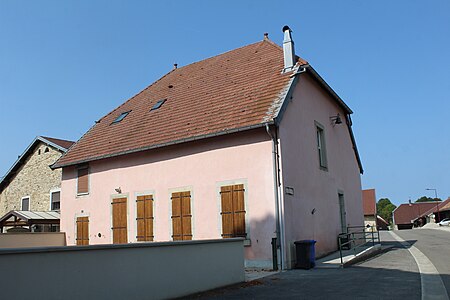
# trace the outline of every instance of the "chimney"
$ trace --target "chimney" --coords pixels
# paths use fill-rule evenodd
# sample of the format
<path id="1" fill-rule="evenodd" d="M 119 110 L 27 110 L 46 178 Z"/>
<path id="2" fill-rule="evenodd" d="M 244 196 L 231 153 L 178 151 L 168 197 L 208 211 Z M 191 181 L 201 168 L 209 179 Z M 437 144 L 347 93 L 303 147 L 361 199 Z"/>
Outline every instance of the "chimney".
<path id="1" fill-rule="evenodd" d="M 283 72 L 291 71 L 295 65 L 296 62 L 295 59 L 294 43 L 292 39 L 291 34 L 292 30 L 288 27 L 290 26 L 285 25 L 282 30 L 284 33 L 283 47 L 284 57 L 284 67 Z"/>

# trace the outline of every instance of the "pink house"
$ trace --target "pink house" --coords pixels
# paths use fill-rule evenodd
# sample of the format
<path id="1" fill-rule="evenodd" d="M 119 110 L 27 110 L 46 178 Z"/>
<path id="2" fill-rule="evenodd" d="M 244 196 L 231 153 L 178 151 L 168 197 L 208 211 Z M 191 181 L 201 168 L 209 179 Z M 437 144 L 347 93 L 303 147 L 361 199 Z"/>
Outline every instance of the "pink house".
<path id="1" fill-rule="evenodd" d="M 264 40 L 182 67 L 174 69 L 99 120 L 53 167 L 63 169 L 61 212 L 61 231 L 66 232 L 68 245 L 100 244 L 240 237 L 245 238 L 246 266 L 271 267 L 273 259 L 271 242 L 275 237 L 278 248 L 278 266 L 290 269 L 295 262 L 294 242 L 303 239 L 317 239 L 316 252 L 319 257 L 337 249 L 337 235 L 349 225 L 363 225 L 360 175 L 362 169 L 351 126 L 351 110 L 307 62 L 295 55 L 290 29 L 285 25 L 283 47 L 278 46 L 265 35 Z"/>

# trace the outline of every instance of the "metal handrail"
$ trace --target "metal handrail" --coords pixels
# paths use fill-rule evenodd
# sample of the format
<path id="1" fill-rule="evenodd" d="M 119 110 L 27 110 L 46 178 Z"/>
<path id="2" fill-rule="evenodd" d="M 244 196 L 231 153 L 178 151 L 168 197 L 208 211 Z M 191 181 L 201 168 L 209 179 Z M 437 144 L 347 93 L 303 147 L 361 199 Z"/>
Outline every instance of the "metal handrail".
<path id="1" fill-rule="evenodd" d="M 379 233 L 380 230 L 374 231 L 374 226 L 348 226 L 346 232 L 347 233 L 342 233 L 338 235 L 338 240 L 340 256 L 341 266 L 343 266 L 343 260 L 342 247 L 348 245 L 350 246 L 350 251 L 352 248 L 355 256 L 356 254 L 356 250 L 361 247 L 365 246 L 368 242 L 372 242 L 372 246 L 375 246 L 375 243 L 381 244 Z M 366 242 L 356 245 L 356 241 L 360 240 L 364 240 Z M 343 239 L 347 240 L 346 242 L 342 242 Z"/>

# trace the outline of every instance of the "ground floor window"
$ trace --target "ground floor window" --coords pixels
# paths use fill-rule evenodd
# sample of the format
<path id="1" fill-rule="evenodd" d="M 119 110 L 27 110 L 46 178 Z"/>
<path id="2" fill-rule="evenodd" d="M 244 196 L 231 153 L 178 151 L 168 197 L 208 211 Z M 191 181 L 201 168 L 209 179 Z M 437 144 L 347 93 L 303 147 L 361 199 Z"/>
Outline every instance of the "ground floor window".
<path id="1" fill-rule="evenodd" d="M 136 202 L 136 210 L 137 218 L 136 216 L 137 226 L 137 235 L 136 237 L 137 241 L 153 241 L 154 237 L 153 230 L 153 219 L 154 221 L 153 212 L 153 195 L 144 195 L 142 196 L 138 196 Z"/>
<path id="2" fill-rule="evenodd" d="M 76 222 L 76 228 L 77 232 L 76 233 L 76 244 L 79 245 L 89 245 L 89 217 L 77 217 Z"/>
<path id="3" fill-rule="evenodd" d="M 245 190 L 243 184 L 238 184 L 236 185 L 222 186 L 220 191 L 221 197 L 221 205 L 222 227 L 222 237 L 226 238 L 239 237 L 246 237 L 246 229 L 245 214 L 246 216 L 244 194 Z"/>
<path id="4" fill-rule="evenodd" d="M 185 191 L 183 192 L 174 192 L 171 197 L 172 203 L 172 226 L 173 232 L 172 236 L 173 240 L 192 240 L 192 234 L 191 221 L 192 217 L 191 210 L 191 195 L 190 191 Z"/>
<path id="5" fill-rule="evenodd" d="M 124 244 L 128 242 L 128 238 L 127 233 L 128 229 L 127 224 L 127 197 L 121 198 L 116 198 L 112 200 L 112 222 L 113 244 Z"/>

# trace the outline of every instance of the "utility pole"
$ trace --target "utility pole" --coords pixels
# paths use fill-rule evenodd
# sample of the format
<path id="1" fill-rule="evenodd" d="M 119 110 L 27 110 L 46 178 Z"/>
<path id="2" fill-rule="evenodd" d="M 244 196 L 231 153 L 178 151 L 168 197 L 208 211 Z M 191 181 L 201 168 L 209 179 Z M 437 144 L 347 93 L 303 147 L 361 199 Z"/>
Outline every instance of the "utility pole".
<path id="1" fill-rule="evenodd" d="M 426 188 L 426 190 L 433 190 L 435 193 L 435 197 L 437 210 L 437 214 L 436 223 L 439 223 L 440 222 L 439 211 L 439 201 L 437 200 L 438 198 L 437 193 L 437 189 L 433 188 Z"/>

